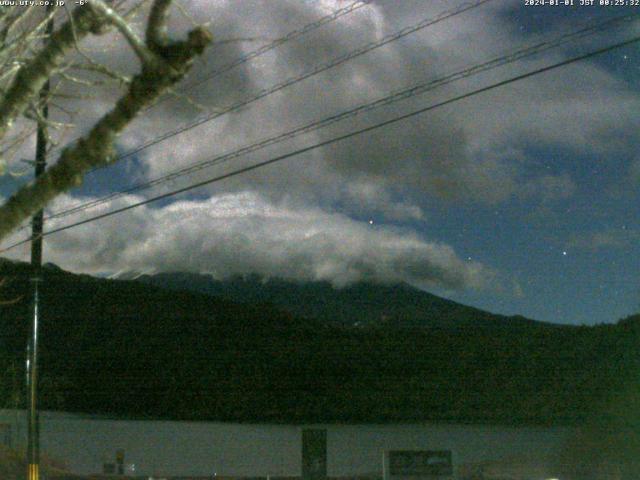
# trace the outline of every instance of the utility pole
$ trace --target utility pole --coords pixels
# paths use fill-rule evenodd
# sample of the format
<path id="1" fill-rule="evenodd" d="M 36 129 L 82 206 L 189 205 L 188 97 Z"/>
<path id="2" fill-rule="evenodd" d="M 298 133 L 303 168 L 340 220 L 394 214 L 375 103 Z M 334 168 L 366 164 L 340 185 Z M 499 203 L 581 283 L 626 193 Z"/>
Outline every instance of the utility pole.
<path id="1" fill-rule="evenodd" d="M 39 305 L 39 287 L 42 280 L 42 256 L 43 210 L 39 210 L 32 218 L 32 234 L 31 257 L 33 292 L 33 311 L 30 340 L 27 350 L 27 392 L 28 396 L 27 413 L 27 480 L 40 480 L 39 465 L 39 419 L 37 406 L 38 380 L 37 372 L 38 362 L 38 326 L 40 318 Z M 48 79 L 41 89 L 39 97 L 40 119 L 38 119 L 35 164 L 35 177 L 37 178 L 44 173 L 46 166 L 47 139 L 48 99 L 50 91 L 50 83 Z M 53 10 L 53 2 L 49 2 L 45 11 L 47 16 L 51 16 L 46 26 L 46 42 L 50 37 L 54 30 Z"/>

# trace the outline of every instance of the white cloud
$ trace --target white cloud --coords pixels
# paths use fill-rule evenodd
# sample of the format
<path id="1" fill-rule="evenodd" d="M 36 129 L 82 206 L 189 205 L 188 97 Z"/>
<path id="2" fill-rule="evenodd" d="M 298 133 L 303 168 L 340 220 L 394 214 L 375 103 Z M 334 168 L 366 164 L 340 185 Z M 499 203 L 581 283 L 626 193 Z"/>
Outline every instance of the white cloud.
<path id="1" fill-rule="evenodd" d="M 109 219 L 72 229 L 47 237 L 46 244 L 47 259 L 72 270 L 92 273 L 131 270 L 210 272 L 217 278 L 249 273 L 302 280 L 327 280 L 338 287 L 361 280 L 388 282 L 403 281 L 419 285 L 455 289 L 481 289 L 495 287 L 495 273 L 480 263 L 461 260 L 449 245 L 426 240 L 414 232 L 356 221 L 339 213 L 328 213 L 316 208 L 274 204 L 255 194 L 224 194 L 204 200 L 184 200 L 159 208 L 138 208 Z M 58 204 L 67 206 L 78 202 L 67 197 Z M 130 204 L 139 198 L 127 197 L 120 204 Z"/>
<path id="2" fill-rule="evenodd" d="M 347 185 L 347 189 L 346 196 L 349 203 L 348 210 L 362 214 L 371 213 L 374 217 L 376 213 L 382 214 L 384 219 L 395 221 L 423 221 L 425 217 L 424 211 L 418 206 L 409 202 L 401 200 L 394 200 L 391 196 L 389 191 L 376 182 L 354 181 Z"/>

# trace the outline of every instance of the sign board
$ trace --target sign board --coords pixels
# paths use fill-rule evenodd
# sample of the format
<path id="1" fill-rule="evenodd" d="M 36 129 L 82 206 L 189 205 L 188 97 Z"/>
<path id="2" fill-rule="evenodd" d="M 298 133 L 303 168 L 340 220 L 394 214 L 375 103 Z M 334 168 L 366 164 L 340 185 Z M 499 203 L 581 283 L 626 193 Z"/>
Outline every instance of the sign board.
<path id="1" fill-rule="evenodd" d="M 397 451 L 389 451 L 385 452 L 383 462 L 385 480 L 396 480 L 406 478 L 445 478 L 453 475 L 453 469 L 452 454 L 450 450 L 401 450 Z"/>

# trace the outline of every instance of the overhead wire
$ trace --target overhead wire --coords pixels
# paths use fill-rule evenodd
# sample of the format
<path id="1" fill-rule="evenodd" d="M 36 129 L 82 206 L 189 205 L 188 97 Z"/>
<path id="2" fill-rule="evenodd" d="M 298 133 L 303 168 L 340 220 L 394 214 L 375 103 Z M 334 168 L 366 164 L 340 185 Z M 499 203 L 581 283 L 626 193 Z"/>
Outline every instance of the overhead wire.
<path id="1" fill-rule="evenodd" d="M 206 82 L 214 79 L 226 73 L 239 66 L 283 45 L 288 42 L 293 41 L 325 25 L 337 20 L 370 4 L 372 0 L 358 0 L 344 7 L 338 9 L 313 22 L 306 24 L 297 30 L 293 30 L 282 36 L 246 54 L 241 56 L 222 66 L 209 72 L 202 78 L 186 86 L 185 89 L 188 91 Z M 165 97 L 147 108 L 147 110 L 155 107 L 164 102 L 169 97 Z M 49 154 L 63 149 L 66 147 L 58 147 L 50 151 Z"/>
<path id="2" fill-rule="evenodd" d="M 256 49 L 208 73 L 205 77 L 194 82 L 185 88 L 189 90 L 226 73 L 237 67 L 254 59 L 289 42 L 297 39 L 325 25 L 337 20 L 370 4 L 372 0 L 358 0 L 344 7 L 340 8 L 321 18 L 313 22 L 306 24 L 300 28 L 289 32 L 283 36 Z M 69 147 L 57 147 L 46 152 L 50 155 Z M 164 102 L 169 97 L 166 97 L 147 108 L 151 109 Z M 93 169 L 89 173 L 96 171 L 98 169 Z M 27 226 L 19 228 L 22 230 Z"/>
<path id="3" fill-rule="evenodd" d="M 637 19 L 639 14 L 630 14 L 616 17 L 603 22 L 589 24 L 577 30 L 537 43 L 441 77 L 417 84 L 394 92 L 371 102 L 365 103 L 353 108 L 302 126 L 290 131 L 262 140 L 228 153 L 178 169 L 155 179 L 137 184 L 123 190 L 111 193 L 102 197 L 65 210 L 53 213 L 46 217 L 47 220 L 64 217 L 90 209 L 132 193 L 176 180 L 176 179 L 282 142 L 372 110 L 431 91 L 444 85 L 544 52 L 580 38 L 600 32 L 626 21 Z"/>
<path id="4" fill-rule="evenodd" d="M 307 24 L 300 29 L 289 32 L 284 36 L 277 39 L 254 50 L 219 68 L 214 70 L 202 78 L 187 85 L 187 89 L 193 88 L 218 77 L 237 67 L 254 59 L 286 43 L 294 40 L 361 8 L 370 4 L 372 0 L 360 0 L 340 9 L 336 10 L 330 14 L 325 16 L 314 22 Z"/>
<path id="5" fill-rule="evenodd" d="M 543 67 L 473 90 L 384 121 L 326 140 L 318 142 L 308 146 L 223 174 L 215 176 L 199 182 L 107 212 L 44 232 L 38 237 L 44 237 L 109 217 L 204 186 L 212 184 L 230 178 L 324 147 L 394 124 L 456 102 L 544 73 L 636 43 L 640 40 L 640 36 L 636 36 L 630 39 L 623 41 Z M 32 241 L 30 237 L 0 250 L 0 253 L 4 253 L 23 244 Z"/>
<path id="6" fill-rule="evenodd" d="M 300 75 L 292 77 L 264 89 L 253 95 L 235 103 L 225 109 L 218 111 L 154 138 L 128 151 L 116 156 L 112 162 L 115 162 L 130 158 L 136 154 L 152 146 L 225 115 L 239 110 L 255 102 L 275 93 L 351 60 L 421 30 L 495 0 L 475 0 L 463 3 L 453 8 L 443 11 L 436 15 L 425 18 L 415 24 L 405 27 L 374 42 L 371 42 L 337 57 L 326 63 L 318 65 Z M 95 168 L 86 173 L 96 173 L 101 168 Z M 22 230 L 27 227 L 22 227 L 18 230 Z M 298 37 L 302 33 L 294 35 Z"/>
<path id="7" fill-rule="evenodd" d="M 425 18 L 415 24 L 405 27 L 374 42 L 371 42 L 337 57 L 326 63 L 318 65 L 298 76 L 291 77 L 268 88 L 262 90 L 256 94 L 233 104 L 226 109 L 219 111 L 150 140 L 116 157 L 114 162 L 129 158 L 143 150 L 198 126 L 245 107 L 250 104 L 306 79 L 345 63 L 355 58 L 421 30 L 495 0 L 475 0 L 463 3 L 453 8 L 443 11 L 436 15 Z M 97 168 L 87 172 L 91 173 L 101 170 Z"/>
<path id="8" fill-rule="evenodd" d="M 299 75 L 291 77 L 261 90 L 253 95 L 238 101 L 225 108 L 158 136 L 132 149 L 117 156 L 114 161 L 126 159 L 152 146 L 227 114 L 235 112 L 255 102 L 314 76 L 329 70 L 416 32 L 495 0 L 473 0 L 442 12 L 435 16 L 426 18 L 417 23 L 390 34 L 377 41 L 368 43 L 356 49 L 339 56 L 325 63 L 317 65 Z M 95 168 L 89 172 L 99 171 L 101 168 Z"/>

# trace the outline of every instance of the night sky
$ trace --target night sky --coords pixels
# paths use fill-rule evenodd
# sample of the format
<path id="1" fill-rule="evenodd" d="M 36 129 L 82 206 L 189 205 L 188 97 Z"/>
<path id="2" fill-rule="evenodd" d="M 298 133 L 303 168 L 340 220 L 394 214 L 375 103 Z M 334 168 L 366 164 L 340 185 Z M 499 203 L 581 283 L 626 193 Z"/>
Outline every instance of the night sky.
<path id="1" fill-rule="evenodd" d="M 387 282 L 405 281 L 437 294 L 496 313 L 515 314 L 557 323 L 586 324 L 613 322 L 640 309 L 640 45 L 632 45 L 492 90 L 346 141 L 294 157 L 259 170 L 46 238 L 44 258 L 72 271 L 108 275 L 124 271 L 151 272 L 183 270 L 212 273 L 217 278 L 249 273 L 305 280 L 328 280 L 338 287 L 360 280 Z M 524 1 L 495 0 L 426 28 L 144 150 L 112 167 L 90 174 L 81 188 L 59 199 L 50 211 L 59 211 L 374 100 L 396 90 L 446 75 L 611 17 L 640 12 L 640 7 L 526 6 Z M 178 98 L 169 98 L 138 119 L 120 139 L 119 152 L 126 152 L 144 142 L 236 102 L 394 32 L 465 3 L 457 1 L 378 0 L 207 82 L 207 74 L 264 45 L 351 3 L 337 0 L 184 0 L 185 9 L 196 22 L 208 22 L 216 40 L 237 40 L 215 44 L 181 87 L 203 111 Z M 100 207 L 48 222 L 48 227 L 60 226 L 300 148 L 640 34 L 640 17 L 606 31 L 445 86 L 228 162 L 110 201 Z M 136 65 L 125 43 L 92 38 L 85 47 L 100 60 L 127 71 Z M 110 86 L 93 103 L 81 103 L 73 138 L 85 131 L 109 106 L 118 92 Z M 6 196 L 28 177 L 3 177 L 0 191 Z M 191 23 L 177 11 L 172 18 L 172 32 L 179 36 Z M 11 251 L 12 258 L 27 258 L 26 246 Z M 7 244 L 25 236 L 19 231 Z M 100 42 L 112 44 L 105 53 Z"/>

